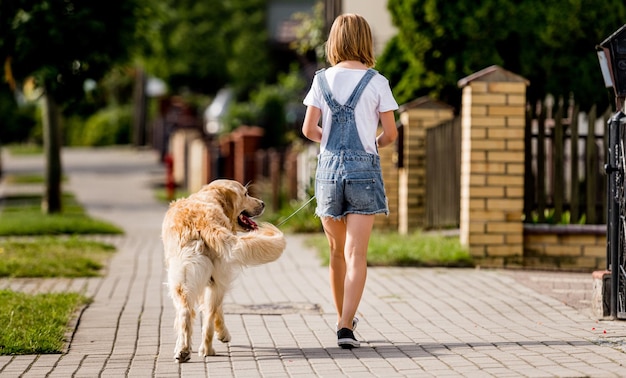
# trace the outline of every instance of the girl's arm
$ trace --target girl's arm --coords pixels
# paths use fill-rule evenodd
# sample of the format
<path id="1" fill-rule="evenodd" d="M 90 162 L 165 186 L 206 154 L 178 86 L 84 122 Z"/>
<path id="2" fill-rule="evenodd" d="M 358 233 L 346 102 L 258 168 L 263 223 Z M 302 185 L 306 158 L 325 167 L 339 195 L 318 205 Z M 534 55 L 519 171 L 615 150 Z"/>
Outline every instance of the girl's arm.
<path id="1" fill-rule="evenodd" d="M 312 106 L 308 106 L 306 111 L 305 116 L 303 123 L 302 130 L 303 135 L 310 140 L 316 142 L 321 142 L 322 134 L 322 129 L 319 125 L 319 121 L 321 116 L 321 111 L 319 108 Z"/>
<path id="2" fill-rule="evenodd" d="M 392 143 L 396 140 L 398 134 L 395 121 L 394 111 L 388 111 L 386 112 L 380 113 L 380 121 L 382 126 L 383 132 L 379 134 L 376 140 L 378 147 L 384 147 Z"/>

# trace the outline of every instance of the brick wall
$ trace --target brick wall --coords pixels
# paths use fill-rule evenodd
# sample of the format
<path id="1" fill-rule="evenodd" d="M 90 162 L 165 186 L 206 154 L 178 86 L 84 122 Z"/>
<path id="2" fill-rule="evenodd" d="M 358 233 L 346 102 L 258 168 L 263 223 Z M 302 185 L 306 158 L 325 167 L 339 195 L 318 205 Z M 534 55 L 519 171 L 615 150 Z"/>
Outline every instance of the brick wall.
<path id="1" fill-rule="evenodd" d="M 443 122 L 450 120 L 454 117 L 453 108 L 446 104 L 426 97 L 423 97 L 404 105 L 399 110 L 403 130 L 402 147 L 403 156 L 397 157 L 403 161 L 402 167 L 397 170 L 398 191 L 397 196 L 397 217 L 398 233 L 404 234 L 423 227 L 425 218 L 426 176 L 426 133 L 427 129 L 438 125 Z"/>
<path id="2" fill-rule="evenodd" d="M 540 268 L 545 268 L 586 271 L 606 268 L 606 253 L 607 249 L 606 236 L 606 225 L 526 225 L 524 232 L 524 256 L 523 263 L 525 267 Z"/>

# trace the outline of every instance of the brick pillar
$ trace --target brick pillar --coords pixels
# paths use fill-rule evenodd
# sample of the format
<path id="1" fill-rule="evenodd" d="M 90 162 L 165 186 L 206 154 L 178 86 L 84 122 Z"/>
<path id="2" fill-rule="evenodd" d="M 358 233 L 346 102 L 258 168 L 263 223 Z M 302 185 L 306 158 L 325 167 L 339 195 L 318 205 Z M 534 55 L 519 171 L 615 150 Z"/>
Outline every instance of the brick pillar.
<path id="1" fill-rule="evenodd" d="M 388 217 L 383 214 L 376 215 L 375 219 L 374 228 L 382 230 L 396 230 L 398 226 L 398 175 L 397 162 L 398 158 L 397 153 L 397 144 L 393 144 L 379 149 L 380 160 L 384 184 L 388 202 L 389 213 Z M 382 128 L 379 128 L 378 133 L 382 132 Z"/>
<path id="2" fill-rule="evenodd" d="M 260 147 L 261 140 L 264 134 L 264 129 L 254 126 L 240 126 L 231 133 L 231 138 L 233 142 L 234 164 L 234 172 L 233 179 L 245 185 L 250 182 L 256 180 L 256 171 L 255 156 L 256 152 Z"/>
<path id="3" fill-rule="evenodd" d="M 419 228 L 423 227 L 425 218 L 426 172 L 426 147 L 425 142 L 427 129 L 436 126 L 442 122 L 454 119 L 453 108 L 446 104 L 426 97 L 422 97 L 401 106 L 399 110 L 400 114 L 400 120 L 403 126 L 403 144 L 402 148 L 403 154 L 401 166 L 398 171 L 398 233 L 405 234 Z"/>
<path id="4" fill-rule="evenodd" d="M 496 66 L 491 66 L 459 81 L 458 85 L 462 88 L 461 200 L 460 223 L 460 242 L 469 247 L 471 255 L 482 265 L 503 267 L 512 264 L 519 264 L 523 257 L 523 231 L 524 147 L 526 89 L 529 83 L 526 79 Z"/>
<path id="5" fill-rule="evenodd" d="M 174 131 L 170 137 L 169 142 L 169 147 L 168 149 L 172 156 L 173 160 L 173 174 L 176 185 L 186 188 L 189 179 L 188 174 L 188 160 L 189 144 L 195 139 L 200 137 L 198 130 L 189 128 L 181 128 Z"/>
<path id="6" fill-rule="evenodd" d="M 203 138 L 199 137 L 190 141 L 188 147 L 188 157 L 187 161 L 188 169 L 187 190 L 191 193 L 196 192 L 202 188 L 202 186 L 208 183 L 208 178 L 207 174 L 209 170 L 207 166 L 209 161 L 208 156 L 208 147 L 206 142 Z"/>

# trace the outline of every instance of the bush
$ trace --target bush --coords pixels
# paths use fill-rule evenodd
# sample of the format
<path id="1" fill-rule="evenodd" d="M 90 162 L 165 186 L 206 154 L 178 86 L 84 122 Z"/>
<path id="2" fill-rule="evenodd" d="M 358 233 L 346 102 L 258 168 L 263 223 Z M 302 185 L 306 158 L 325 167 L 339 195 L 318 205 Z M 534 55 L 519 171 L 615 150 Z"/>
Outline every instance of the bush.
<path id="1" fill-rule="evenodd" d="M 242 125 L 255 126 L 258 124 L 257 120 L 258 120 L 260 111 L 253 103 L 245 102 L 238 102 L 233 104 L 229 107 L 228 111 L 224 117 L 224 128 L 223 132 L 231 132 Z"/>
<path id="2" fill-rule="evenodd" d="M 36 126 L 36 108 L 35 104 L 31 103 L 19 106 L 11 92 L 3 88 L 0 91 L 0 140 L 3 144 L 27 142 L 30 136 L 31 132 Z"/>
<path id="3" fill-rule="evenodd" d="M 83 132 L 85 123 L 85 119 L 79 115 L 71 115 L 63 119 L 63 133 L 64 145 L 69 146 L 79 146 L 83 145 Z"/>
<path id="4" fill-rule="evenodd" d="M 232 104 L 224 120 L 226 127 L 224 132 L 229 132 L 242 125 L 259 126 L 265 130 L 265 135 L 263 139 L 263 148 L 284 147 L 297 138 L 297 132 L 289 129 L 295 126 L 298 131 L 301 120 L 295 109 L 302 109 L 301 101 L 302 93 L 305 83 L 296 69 L 292 67 L 289 73 L 280 74 L 276 84 L 260 84 L 250 95 L 248 102 L 236 102 Z"/>
<path id="5" fill-rule="evenodd" d="M 74 137 L 78 145 L 87 146 L 99 146 L 128 144 L 131 142 L 132 128 L 132 108 L 130 105 L 114 107 L 113 106 L 102 109 L 90 117 L 86 120 L 81 138 L 76 135 Z"/>
<path id="6" fill-rule="evenodd" d="M 264 85 L 260 87 L 258 91 L 253 96 L 253 100 L 256 106 L 260 110 L 259 114 L 258 125 L 262 127 L 265 131 L 263 142 L 263 147 L 267 148 L 272 147 L 281 147 L 286 145 L 287 136 L 286 135 L 286 108 L 287 98 L 281 87 Z"/>

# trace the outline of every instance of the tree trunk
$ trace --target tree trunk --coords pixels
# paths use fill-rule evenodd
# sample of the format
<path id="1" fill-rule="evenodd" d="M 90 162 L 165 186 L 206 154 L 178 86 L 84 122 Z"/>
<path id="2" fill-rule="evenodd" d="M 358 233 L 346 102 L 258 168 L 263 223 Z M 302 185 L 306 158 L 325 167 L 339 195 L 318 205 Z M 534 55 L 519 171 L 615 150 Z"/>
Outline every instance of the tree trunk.
<path id="1" fill-rule="evenodd" d="M 145 128 L 146 120 L 146 93 L 145 89 L 146 85 L 146 76 L 142 68 L 135 68 L 135 84 L 133 90 L 133 138 L 132 142 L 135 146 L 140 147 L 145 146 L 147 143 L 146 126 Z"/>
<path id="2" fill-rule="evenodd" d="M 43 136 L 45 160 L 46 164 L 45 177 L 46 190 L 42 203 L 42 209 L 44 213 L 49 214 L 57 213 L 61 212 L 62 207 L 61 200 L 61 184 L 62 170 L 60 154 L 61 143 L 60 120 L 58 106 L 52 97 L 46 92 L 43 97 L 43 114 L 42 118 L 43 124 Z"/>

